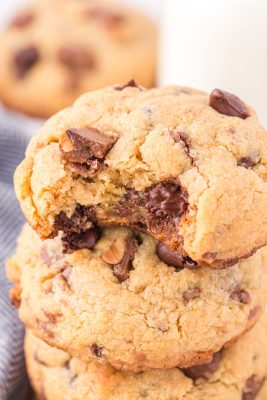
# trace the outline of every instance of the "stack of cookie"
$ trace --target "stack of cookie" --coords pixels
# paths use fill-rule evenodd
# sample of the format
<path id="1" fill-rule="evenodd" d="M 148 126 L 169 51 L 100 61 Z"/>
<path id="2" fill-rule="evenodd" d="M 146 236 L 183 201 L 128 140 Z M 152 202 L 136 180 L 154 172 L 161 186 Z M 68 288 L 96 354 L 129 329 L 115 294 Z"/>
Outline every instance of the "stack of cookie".
<path id="1" fill-rule="evenodd" d="M 205 400 L 209 399 L 240 400 L 265 399 L 263 385 L 267 371 L 267 317 L 265 313 L 267 274 L 267 207 L 267 133 L 259 124 L 254 111 L 235 96 L 217 89 L 209 95 L 192 89 L 176 87 L 147 90 L 131 82 L 84 94 L 69 108 L 52 117 L 30 142 L 25 158 L 15 172 L 15 188 L 23 211 L 28 221 L 19 238 L 16 252 L 7 265 L 8 274 L 14 283 L 11 298 L 28 330 L 25 343 L 28 371 L 34 388 L 41 398 L 49 400 L 96 399 Z"/>

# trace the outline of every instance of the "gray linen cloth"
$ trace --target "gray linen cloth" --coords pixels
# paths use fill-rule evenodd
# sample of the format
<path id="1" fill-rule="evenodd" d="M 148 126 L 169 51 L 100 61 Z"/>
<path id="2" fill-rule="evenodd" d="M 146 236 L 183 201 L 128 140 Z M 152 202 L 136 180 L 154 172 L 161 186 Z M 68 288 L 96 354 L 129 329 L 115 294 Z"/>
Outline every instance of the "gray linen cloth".
<path id="1" fill-rule="evenodd" d="M 13 185 L 13 174 L 17 164 L 21 161 L 24 156 L 25 149 L 29 136 L 29 127 L 25 124 L 23 119 L 18 118 L 15 114 L 9 113 L 0 108 L 0 266 L 0 375 L 0 400 L 25 400 L 29 389 L 26 375 L 23 352 L 23 343 L 24 329 L 17 316 L 17 310 L 10 306 L 8 293 L 11 286 L 6 277 L 5 272 L 5 261 L 7 257 L 11 255 L 14 249 L 17 236 L 23 223 L 24 219 L 14 192 Z"/>

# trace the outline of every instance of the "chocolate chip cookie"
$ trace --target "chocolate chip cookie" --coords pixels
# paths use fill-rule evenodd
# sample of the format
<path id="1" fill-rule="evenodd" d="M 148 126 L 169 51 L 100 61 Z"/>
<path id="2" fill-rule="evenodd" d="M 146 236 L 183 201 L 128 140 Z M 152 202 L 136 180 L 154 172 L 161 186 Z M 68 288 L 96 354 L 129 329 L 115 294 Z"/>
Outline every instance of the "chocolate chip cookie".
<path id="1" fill-rule="evenodd" d="M 151 234 L 159 240 L 169 249 L 192 263 L 219 268 L 235 264 L 239 259 L 247 257 L 267 242 L 267 133 L 260 125 L 253 110 L 234 95 L 215 89 L 210 95 L 187 88 L 171 87 L 159 89 L 146 90 L 132 82 L 125 85 L 109 87 L 83 96 L 75 102 L 73 106 L 52 117 L 32 140 L 28 148 L 26 157 L 17 170 L 15 176 L 16 191 L 23 210 L 30 224 L 44 238 L 56 236 L 59 231 L 64 231 L 64 238 L 78 236 L 91 227 L 123 225 Z"/>
<path id="2" fill-rule="evenodd" d="M 235 343 L 217 353 L 209 364 L 182 370 L 175 368 L 168 370 L 149 371 L 137 374 L 117 371 L 107 364 L 101 364 L 94 362 L 87 363 L 72 357 L 63 351 L 53 348 L 36 338 L 28 331 L 25 343 L 26 358 L 29 374 L 34 388 L 45 400 L 116 400 L 141 400 L 145 398 L 151 400 L 172 400 L 176 399 L 191 400 L 267 400 L 264 396 L 265 388 L 261 389 L 264 383 L 267 372 L 267 323 L 265 315 L 251 331 L 247 333 Z"/>
<path id="3" fill-rule="evenodd" d="M 210 362 L 215 352 L 253 326 L 265 305 L 267 280 L 266 262 L 267 250 L 263 247 L 247 260 L 241 261 L 233 268 L 214 270 L 207 267 L 197 268 L 174 257 L 168 256 L 160 250 L 160 244 L 153 237 L 123 228 L 106 228 L 97 234 L 92 230 L 75 243 L 81 249 L 71 253 L 66 252 L 59 237 L 42 242 L 30 226 L 25 226 L 18 242 L 16 253 L 8 263 L 8 273 L 15 286 L 11 292 L 12 303 L 18 306 L 21 319 L 39 337 L 51 345 L 60 348 L 85 361 L 92 359 L 102 362 L 107 361 L 116 368 L 135 372 L 144 370 L 191 366 Z"/>
<path id="4" fill-rule="evenodd" d="M 0 43 L 1 50 L 0 57 L 0 98 L 3 103 L 10 107 L 31 115 L 39 117 L 48 117 L 63 108 L 70 105 L 78 96 L 87 91 L 97 89 L 123 80 L 138 79 L 140 83 L 148 87 L 153 84 L 155 76 L 156 54 L 156 30 L 152 23 L 143 15 L 115 1 L 95 0 L 39 0 L 15 16 L 6 30 L 1 34 Z"/>

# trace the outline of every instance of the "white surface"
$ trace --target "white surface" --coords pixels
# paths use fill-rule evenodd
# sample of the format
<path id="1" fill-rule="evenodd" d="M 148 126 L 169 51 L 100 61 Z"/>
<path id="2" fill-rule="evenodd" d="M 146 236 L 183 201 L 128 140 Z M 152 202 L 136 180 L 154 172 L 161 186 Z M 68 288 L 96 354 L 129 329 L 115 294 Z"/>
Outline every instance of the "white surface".
<path id="1" fill-rule="evenodd" d="M 208 91 L 216 87 L 233 92 L 252 105 L 257 111 L 263 124 L 267 127 L 267 7 L 267 0 L 166 0 L 162 24 L 160 80 L 160 84 L 177 84 L 194 86 Z"/>

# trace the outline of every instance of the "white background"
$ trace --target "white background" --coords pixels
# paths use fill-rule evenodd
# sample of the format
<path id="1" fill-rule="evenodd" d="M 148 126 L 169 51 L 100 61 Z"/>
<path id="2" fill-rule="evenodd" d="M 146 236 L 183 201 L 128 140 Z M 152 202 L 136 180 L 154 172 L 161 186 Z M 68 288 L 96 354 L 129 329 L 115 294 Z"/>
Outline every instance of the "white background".
<path id="1" fill-rule="evenodd" d="M 187 85 L 210 91 L 217 87 L 235 93 L 255 108 L 260 116 L 260 120 L 267 128 L 267 0 L 165 0 L 163 9 L 164 15 L 163 20 L 160 59 L 160 84 L 178 84 Z"/>

